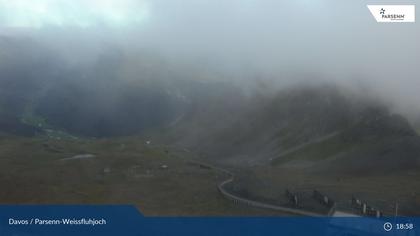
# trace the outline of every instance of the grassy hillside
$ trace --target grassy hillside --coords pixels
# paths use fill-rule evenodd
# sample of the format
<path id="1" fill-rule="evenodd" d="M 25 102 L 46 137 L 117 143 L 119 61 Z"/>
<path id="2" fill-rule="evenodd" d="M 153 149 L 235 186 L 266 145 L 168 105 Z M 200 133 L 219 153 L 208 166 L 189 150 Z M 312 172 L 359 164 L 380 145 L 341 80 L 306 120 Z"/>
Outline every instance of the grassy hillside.
<path id="1" fill-rule="evenodd" d="M 168 148 L 162 146 L 146 145 L 144 140 L 133 138 L 93 140 L 57 140 L 33 138 L 22 138 L 3 136 L 0 139 L 0 183 L 2 190 L 0 194 L 0 203 L 5 204 L 52 204 L 56 203 L 77 204 L 135 204 L 147 215 L 274 215 L 279 213 L 239 207 L 222 197 L 215 186 L 227 176 L 214 170 L 203 168 L 194 163 L 193 155 L 180 150 Z M 84 159 L 67 159 L 78 154 L 93 154 L 97 157 Z"/>
<path id="2" fill-rule="evenodd" d="M 280 165 L 292 161 L 312 161 L 314 162 L 324 160 L 330 157 L 338 154 L 342 152 L 347 151 L 357 146 L 357 144 L 355 143 L 344 142 L 340 136 L 335 136 L 326 140 L 319 142 L 312 143 L 306 146 L 286 154 L 273 159 L 271 163 L 273 165 Z"/>
<path id="3" fill-rule="evenodd" d="M 386 171 L 402 171 L 420 167 L 420 138 L 404 118 L 396 115 L 392 115 L 385 111 L 369 109 L 363 112 L 360 119 L 355 123 L 337 134 L 329 138 L 318 142 L 314 142 L 276 157 L 271 163 L 274 165 L 285 165 L 292 164 L 298 167 L 300 163 L 303 168 L 307 168 L 311 171 L 323 171 L 327 173 L 336 172 L 351 174 L 366 175 Z"/>
<path id="4" fill-rule="evenodd" d="M 350 92 L 331 85 L 306 86 L 282 90 L 276 94 L 242 98 L 246 100 L 228 100 L 223 103 L 223 98 L 230 97 L 222 95 L 214 98 L 214 101 L 195 102 L 196 111 L 184 117 L 179 123 L 162 133 L 165 138 L 172 137 L 172 143 L 189 147 L 201 152 L 211 160 L 233 165 L 250 166 L 272 162 L 276 165 L 294 160 L 311 161 L 333 158 L 343 154 L 352 159 L 352 156 L 367 156 L 366 160 L 358 158 L 358 163 L 347 163 L 356 168 L 366 162 L 369 166 L 381 156 L 386 156 L 388 166 L 394 158 L 395 166 L 403 168 L 409 162 L 416 163 L 417 156 L 420 155 L 420 140 L 416 137 L 416 133 L 404 117 L 393 114 L 381 103 L 367 98 L 352 96 Z"/>

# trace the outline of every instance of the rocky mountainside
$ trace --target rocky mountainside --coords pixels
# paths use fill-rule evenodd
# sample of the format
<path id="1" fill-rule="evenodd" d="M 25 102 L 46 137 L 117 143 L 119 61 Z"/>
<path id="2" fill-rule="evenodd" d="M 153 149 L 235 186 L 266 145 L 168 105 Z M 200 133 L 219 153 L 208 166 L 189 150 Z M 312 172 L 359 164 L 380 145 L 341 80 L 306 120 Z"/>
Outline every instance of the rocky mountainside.
<path id="1" fill-rule="evenodd" d="M 60 56 L 47 50 L 43 45 L 38 44 L 30 39 L 13 39 L 6 37 L 0 37 L 0 125 L 0 131 L 19 134 L 33 134 L 34 128 L 55 129 L 82 136 L 95 137 L 103 137 L 133 135 L 139 135 L 146 129 L 164 126 L 175 120 L 184 102 L 178 91 L 163 82 L 160 74 L 152 74 L 156 71 L 147 71 L 152 75 L 144 76 L 157 78 L 153 83 L 149 77 L 147 81 L 141 77 L 146 73 L 137 75 L 136 82 L 126 81 L 121 75 L 124 68 L 122 64 L 123 60 L 119 50 L 111 50 L 99 55 L 96 61 L 90 66 L 70 66 L 61 60 Z"/>
<path id="2" fill-rule="evenodd" d="M 382 104 L 376 101 L 355 96 L 347 91 L 331 85 L 297 87 L 281 91 L 274 96 L 242 96 L 239 92 L 234 95 L 229 91 L 226 96 L 218 96 L 213 103 L 207 101 L 202 104 L 196 103 L 200 110 L 186 116 L 174 127 L 165 134 L 166 138 L 171 137 L 174 143 L 194 149 L 210 159 L 226 164 L 247 166 L 272 164 L 303 168 L 309 168 L 313 171 L 331 169 L 342 172 L 373 171 L 376 167 L 377 171 L 392 170 L 401 170 L 420 167 L 420 139 L 407 120 L 402 116 L 391 112 Z"/>

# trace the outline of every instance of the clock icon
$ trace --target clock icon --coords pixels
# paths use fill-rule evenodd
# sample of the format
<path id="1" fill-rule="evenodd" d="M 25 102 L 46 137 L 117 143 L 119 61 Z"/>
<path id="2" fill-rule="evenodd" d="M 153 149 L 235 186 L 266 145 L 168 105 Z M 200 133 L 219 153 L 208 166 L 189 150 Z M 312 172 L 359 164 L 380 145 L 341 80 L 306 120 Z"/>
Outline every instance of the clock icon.
<path id="1" fill-rule="evenodd" d="M 383 225 L 384 230 L 388 232 L 391 231 L 393 227 L 391 223 L 387 222 Z"/>

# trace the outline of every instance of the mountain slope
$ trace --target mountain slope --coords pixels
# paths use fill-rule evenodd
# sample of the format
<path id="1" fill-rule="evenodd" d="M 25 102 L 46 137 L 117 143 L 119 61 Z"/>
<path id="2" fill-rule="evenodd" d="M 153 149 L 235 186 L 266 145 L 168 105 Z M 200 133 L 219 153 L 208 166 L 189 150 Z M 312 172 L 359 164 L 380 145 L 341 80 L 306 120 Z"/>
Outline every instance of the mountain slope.
<path id="1" fill-rule="evenodd" d="M 350 93 L 335 86 L 333 85 L 300 87 L 284 90 L 273 96 L 247 97 L 237 93 L 235 99 L 222 101 L 230 96 L 219 97 L 220 102 L 211 103 L 207 101 L 203 103 L 199 112 L 192 114 L 181 121 L 168 133 L 174 136 L 174 144 L 186 146 L 202 153 L 211 160 L 233 165 L 246 165 L 267 164 L 297 166 L 323 170 L 334 167 L 338 171 L 364 171 L 375 166 L 380 170 L 389 170 L 417 168 L 420 155 L 420 140 L 416 133 L 404 117 L 391 113 L 385 106 L 378 102 L 367 98 L 356 98 Z"/>
<path id="2" fill-rule="evenodd" d="M 275 158 L 272 162 L 273 165 L 293 168 L 303 169 L 314 172 L 334 174 L 376 174 L 391 171 L 391 172 L 406 171 L 412 169 L 418 169 L 420 165 L 420 139 L 413 129 L 409 125 L 407 121 L 398 115 L 391 115 L 383 111 L 381 112 L 366 111 L 360 121 L 341 132 L 337 135 L 328 139 L 318 142 L 312 144 Z"/>

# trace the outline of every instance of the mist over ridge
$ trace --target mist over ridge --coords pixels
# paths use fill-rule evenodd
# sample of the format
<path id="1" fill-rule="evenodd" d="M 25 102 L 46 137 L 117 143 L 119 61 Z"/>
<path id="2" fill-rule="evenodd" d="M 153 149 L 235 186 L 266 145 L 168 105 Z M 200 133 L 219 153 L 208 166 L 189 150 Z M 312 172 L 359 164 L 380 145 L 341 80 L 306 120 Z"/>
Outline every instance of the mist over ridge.
<path id="1" fill-rule="evenodd" d="M 419 101 L 420 77 L 418 69 L 420 50 L 418 44 L 420 33 L 416 24 L 377 24 L 371 16 L 364 2 L 341 3 L 330 1 L 250 1 L 159 1 L 106 1 L 106 3 L 77 1 L 67 4 L 62 0 L 52 4 L 44 0 L 38 0 L 20 5 L 13 4 L 2 1 L 0 5 L 10 11 L 0 17 L 0 61 L 5 76 L 1 77 L 2 83 L 10 85 L 10 78 L 17 77 L 13 83 L 21 88 L 26 100 L 56 101 L 57 107 L 69 100 L 49 99 L 58 96 L 76 98 L 84 93 L 93 105 L 79 109 L 93 111 L 98 109 L 107 114 L 125 113 L 121 100 L 156 100 L 167 112 L 161 119 L 167 123 L 175 120 L 191 100 L 196 100 L 198 95 L 187 94 L 203 83 L 235 88 L 243 92 L 238 97 L 258 94 L 273 95 L 292 86 L 310 86 L 318 84 L 334 84 L 350 92 L 353 97 L 368 97 L 388 104 L 392 111 L 403 114 L 415 123 L 420 113 Z M 140 18 L 132 15 L 134 9 L 148 17 Z M 85 9 L 78 15 L 72 15 L 78 9 Z M 34 109 L 22 104 L 22 110 Z M 76 22 L 73 18 L 82 19 L 84 23 Z M 74 103 L 83 107 L 83 100 Z M 342 11 L 352 13 L 343 16 Z M 40 13 L 33 9 L 44 9 Z M 147 106 L 157 107 L 150 102 Z M 35 21 L 36 25 L 31 24 L 30 19 Z"/>

